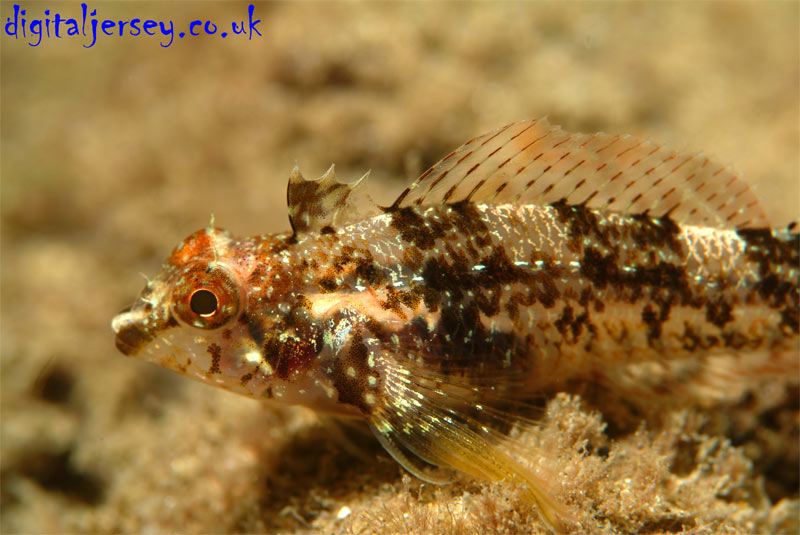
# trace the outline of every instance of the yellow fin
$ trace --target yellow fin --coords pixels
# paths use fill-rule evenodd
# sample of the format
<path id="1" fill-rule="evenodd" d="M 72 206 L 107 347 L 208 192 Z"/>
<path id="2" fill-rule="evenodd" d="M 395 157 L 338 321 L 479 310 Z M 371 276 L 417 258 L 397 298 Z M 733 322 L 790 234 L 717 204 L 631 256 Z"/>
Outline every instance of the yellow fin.
<path id="1" fill-rule="evenodd" d="M 370 426 L 380 441 L 393 457 L 408 470 L 422 479 L 430 481 L 427 472 L 418 473 L 419 464 L 412 462 L 405 452 L 409 452 L 426 463 L 443 468 L 462 472 L 474 477 L 493 482 L 512 481 L 522 486 L 526 501 L 535 506 L 544 521 L 556 531 L 563 532 L 574 520 L 567 507 L 557 499 L 551 489 L 556 488 L 559 483 L 545 481 L 506 452 L 502 444 L 508 438 L 494 428 L 499 425 L 507 424 L 515 420 L 515 416 L 471 400 L 467 384 L 460 380 L 417 369 L 393 362 L 387 364 L 383 403 L 369 415 Z M 481 417 L 472 416 L 477 411 Z"/>

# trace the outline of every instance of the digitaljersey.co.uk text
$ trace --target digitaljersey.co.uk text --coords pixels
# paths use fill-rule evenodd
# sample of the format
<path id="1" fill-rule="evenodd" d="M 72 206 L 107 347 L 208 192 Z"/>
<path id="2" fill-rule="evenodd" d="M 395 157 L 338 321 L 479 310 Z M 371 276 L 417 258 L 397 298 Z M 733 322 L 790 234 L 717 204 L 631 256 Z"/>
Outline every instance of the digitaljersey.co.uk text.
<path id="1" fill-rule="evenodd" d="M 224 23 L 200 19 L 189 22 L 183 30 L 176 32 L 174 22 L 170 20 L 156 20 L 145 18 L 132 18 L 123 20 L 102 18 L 97 15 L 97 9 L 90 9 L 86 3 L 81 3 L 81 15 L 77 17 L 65 16 L 55 10 L 45 9 L 40 13 L 34 13 L 25 6 L 13 4 L 14 16 L 7 16 L 4 28 L 5 36 L 26 40 L 30 46 L 37 47 L 49 39 L 83 39 L 83 48 L 91 48 L 103 37 L 137 37 L 160 36 L 159 45 L 165 48 L 171 46 L 177 38 L 208 36 L 244 38 L 251 39 L 262 36 L 257 25 L 262 21 L 254 18 L 255 5 L 249 5 L 246 19 Z"/>

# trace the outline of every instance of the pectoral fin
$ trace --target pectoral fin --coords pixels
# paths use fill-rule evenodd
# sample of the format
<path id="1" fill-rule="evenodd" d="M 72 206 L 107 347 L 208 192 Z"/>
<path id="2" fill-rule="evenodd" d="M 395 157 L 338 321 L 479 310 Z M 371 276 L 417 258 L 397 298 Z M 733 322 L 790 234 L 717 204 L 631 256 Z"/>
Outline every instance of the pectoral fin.
<path id="1" fill-rule="evenodd" d="M 546 481 L 511 456 L 502 445 L 504 437 L 490 426 L 491 418 L 479 420 L 468 415 L 470 402 L 464 395 L 464 384 L 448 384 L 448 377 L 442 376 L 435 381 L 435 386 L 428 383 L 431 373 L 423 378 L 401 364 L 388 363 L 386 369 L 383 403 L 369 415 L 370 426 L 384 447 L 402 466 L 421 479 L 437 483 L 447 482 L 439 478 L 432 478 L 429 471 L 421 468 L 422 462 L 449 470 L 460 471 L 476 478 L 493 482 L 512 481 L 523 487 L 525 500 L 536 506 L 543 520 L 558 532 L 564 531 L 572 521 L 569 510 L 549 491 L 558 485 Z M 501 417 L 489 407 L 481 407 L 490 415 Z"/>

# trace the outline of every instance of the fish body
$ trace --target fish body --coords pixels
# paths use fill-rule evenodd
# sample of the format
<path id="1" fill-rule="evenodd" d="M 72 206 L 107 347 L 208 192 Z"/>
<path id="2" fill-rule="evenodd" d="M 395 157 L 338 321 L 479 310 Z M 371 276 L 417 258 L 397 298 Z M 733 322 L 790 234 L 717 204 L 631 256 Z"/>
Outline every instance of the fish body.
<path id="1" fill-rule="evenodd" d="M 239 393 L 366 419 L 383 446 L 410 472 L 435 483 L 447 478 L 430 470 L 431 465 L 493 480 L 516 479 L 551 526 L 563 525 L 570 513 L 544 490 L 546 485 L 497 446 L 516 403 L 574 380 L 614 380 L 615 372 L 635 363 L 701 360 L 712 355 L 758 355 L 781 362 L 797 360 L 799 314 L 800 238 L 796 231 L 772 229 L 750 189 L 732 173 L 702 156 L 688 156 L 631 137 L 569 134 L 542 121 L 522 121 L 469 141 L 422 175 L 391 206 L 378 208 L 359 198 L 361 186 L 337 183 L 332 169 L 317 181 L 307 181 L 296 168 L 290 177 L 288 196 L 292 233 L 239 238 L 214 227 L 195 232 L 175 249 L 158 277 L 149 282 L 136 304 L 113 320 L 119 350 Z"/>

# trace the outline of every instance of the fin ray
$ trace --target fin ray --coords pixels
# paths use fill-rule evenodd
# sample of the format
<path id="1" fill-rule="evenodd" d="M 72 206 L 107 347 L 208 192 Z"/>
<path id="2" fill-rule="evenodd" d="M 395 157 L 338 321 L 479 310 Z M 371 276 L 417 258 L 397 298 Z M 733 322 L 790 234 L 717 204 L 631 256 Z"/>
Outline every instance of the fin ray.
<path id="1" fill-rule="evenodd" d="M 543 520 L 555 529 L 561 531 L 567 523 L 574 521 L 568 509 L 551 494 L 552 483 L 548 483 L 530 469 L 521 464 L 505 451 L 508 442 L 503 434 L 492 427 L 499 423 L 508 423 L 516 419 L 487 407 L 487 413 L 478 420 L 471 416 L 468 409 L 475 406 L 466 393 L 467 385 L 429 370 L 427 376 L 421 376 L 416 369 L 407 369 L 405 363 L 386 362 L 386 382 L 384 386 L 384 404 L 369 416 L 371 428 L 387 451 L 407 469 L 422 479 L 428 480 L 427 474 L 419 475 L 416 466 L 402 452 L 400 446 L 425 462 L 445 469 L 461 471 L 474 477 L 495 482 L 511 479 L 521 485 L 526 501 L 536 506 Z M 456 390 L 455 394 L 447 386 Z M 400 459 L 396 454 L 400 450 Z"/>
<path id="2" fill-rule="evenodd" d="M 378 213 L 377 207 L 365 192 L 364 184 L 369 175 L 369 171 L 356 181 L 349 184 L 339 182 L 335 176 L 334 165 L 332 165 L 322 176 L 315 180 L 305 179 L 296 165 L 292 170 L 287 189 L 287 201 L 289 216 L 295 239 L 301 238 L 304 234 L 323 232 L 334 232 L 338 226 L 344 226 Z"/>
<path id="3" fill-rule="evenodd" d="M 590 208 L 634 215 L 641 214 L 657 217 L 670 216 L 675 222 L 721 228 L 769 228 L 768 219 L 751 188 L 732 171 L 715 163 L 705 156 L 680 153 L 660 144 L 630 136 L 603 134 L 570 134 L 542 119 L 514 123 L 470 140 L 425 172 L 400 195 L 390 209 L 396 209 L 415 205 L 452 204 L 464 201 L 492 204 L 551 204 L 562 201 L 569 205 L 584 204 Z"/>

